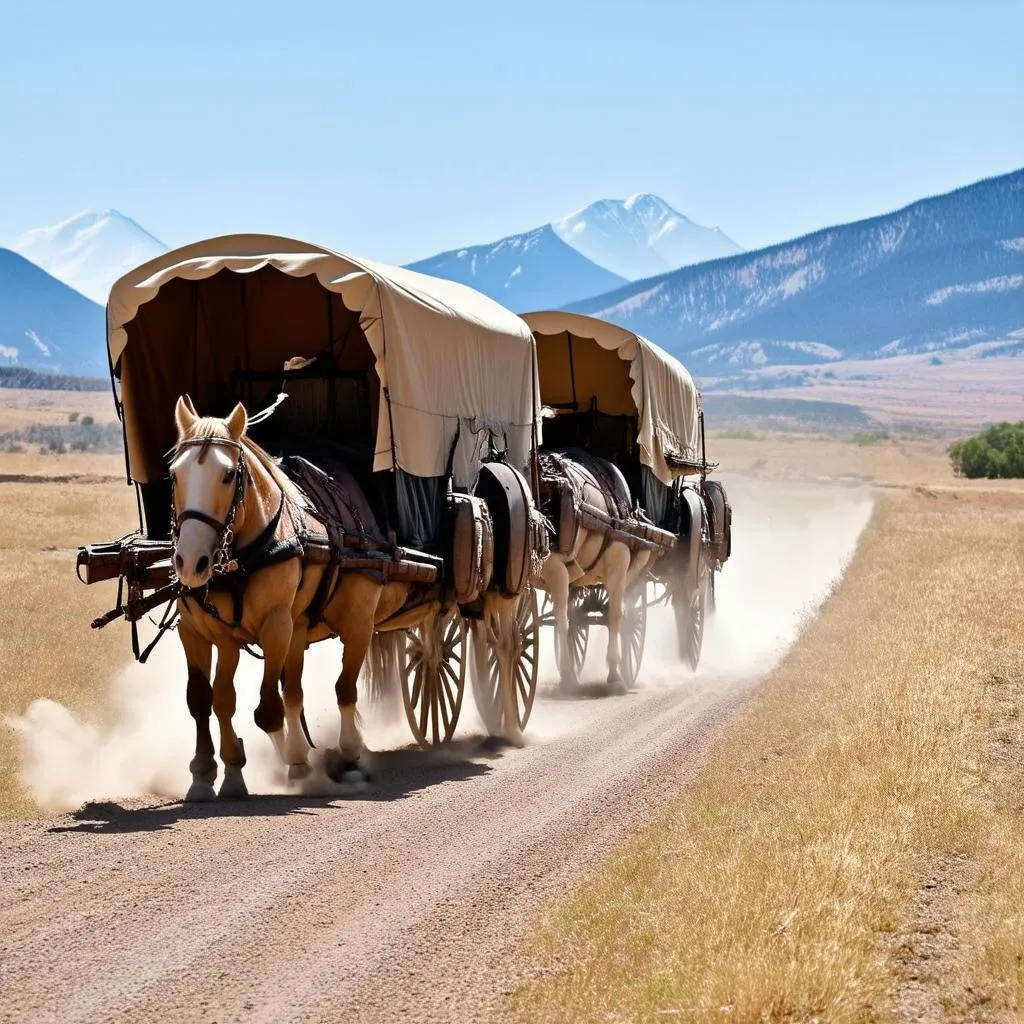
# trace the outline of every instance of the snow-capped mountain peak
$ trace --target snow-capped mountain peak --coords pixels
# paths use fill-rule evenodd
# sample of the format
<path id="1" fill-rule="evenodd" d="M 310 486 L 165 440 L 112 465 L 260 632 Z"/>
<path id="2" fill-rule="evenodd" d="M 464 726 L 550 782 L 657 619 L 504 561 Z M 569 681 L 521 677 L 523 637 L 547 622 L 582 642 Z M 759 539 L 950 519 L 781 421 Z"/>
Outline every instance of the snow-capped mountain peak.
<path id="1" fill-rule="evenodd" d="M 136 266 L 166 251 L 167 247 L 133 220 L 115 209 L 81 212 L 57 224 L 28 231 L 11 242 L 9 247 L 44 269 L 52 275 L 98 303 L 105 303 L 111 286 L 116 279 Z"/>
<path id="2" fill-rule="evenodd" d="M 559 237 L 589 259 L 623 277 L 634 280 L 651 276 L 684 266 L 741 252 L 741 248 L 717 228 L 704 228 L 672 208 L 666 201 L 651 193 L 637 193 L 624 200 L 602 199 L 553 222 L 551 227 Z"/>

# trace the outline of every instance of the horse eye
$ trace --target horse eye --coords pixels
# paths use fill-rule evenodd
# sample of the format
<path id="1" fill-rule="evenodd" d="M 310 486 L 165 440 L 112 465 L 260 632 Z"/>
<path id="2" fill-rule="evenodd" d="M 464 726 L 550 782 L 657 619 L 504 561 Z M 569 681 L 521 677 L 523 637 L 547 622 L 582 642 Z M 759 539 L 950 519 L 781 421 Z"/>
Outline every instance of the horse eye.
<path id="1" fill-rule="evenodd" d="M 236 469 L 232 468 L 232 469 L 226 472 L 223 482 L 226 484 L 231 483 L 235 478 L 236 473 Z"/>

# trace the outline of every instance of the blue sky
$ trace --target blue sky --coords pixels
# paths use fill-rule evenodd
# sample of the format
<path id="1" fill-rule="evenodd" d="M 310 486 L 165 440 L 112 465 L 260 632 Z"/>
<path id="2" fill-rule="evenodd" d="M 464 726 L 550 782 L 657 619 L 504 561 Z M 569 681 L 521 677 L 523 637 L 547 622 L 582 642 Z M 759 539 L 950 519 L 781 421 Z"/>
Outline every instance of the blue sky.
<path id="1" fill-rule="evenodd" d="M 654 191 L 701 224 L 717 225 L 747 248 L 767 244 L 830 224 L 885 212 L 915 199 L 1024 165 L 1024 5 L 1017 0 L 962 2 L 694 2 L 517 0 L 514 4 L 436 0 L 432 3 L 268 2 L 68 2 L 0 0 L 0 239 L 88 208 L 116 206 L 172 246 L 227 231 L 262 230 L 301 237 L 353 253 L 398 263 L 532 227 L 603 197 Z"/>

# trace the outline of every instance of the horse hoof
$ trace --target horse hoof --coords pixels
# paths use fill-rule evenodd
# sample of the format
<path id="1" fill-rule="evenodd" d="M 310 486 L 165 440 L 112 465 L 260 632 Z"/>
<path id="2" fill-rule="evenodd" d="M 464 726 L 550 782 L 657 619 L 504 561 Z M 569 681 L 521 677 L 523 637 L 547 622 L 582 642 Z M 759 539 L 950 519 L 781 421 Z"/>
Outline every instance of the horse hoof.
<path id="1" fill-rule="evenodd" d="M 225 777 L 220 789 L 219 794 L 220 798 L 225 799 L 246 799 L 249 795 L 246 784 L 241 773 L 226 772 Z"/>
<path id="2" fill-rule="evenodd" d="M 371 775 L 362 769 L 358 761 L 350 757 L 346 757 L 336 750 L 330 750 L 325 753 L 324 768 L 327 775 L 334 783 L 349 785 L 359 783 L 368 783 L 371 779 Z"/>
<path id="3" fill-rule="evenodd" d="M 289 781 L 300 781 L 306 779 L 310 776 L 312 769 L 308 763 L 289 764 L 287 773 Z"/>
<path id="4" fill-rule="evenodd" d="M 203 803 L 213 801 L 216 796 L 214 786 L 210 783 L 203 781 L 194 781 L 187 792 L 184 799 L 185 803 Z"/>
<path id="5" fill-rule="evenodd" d="M 618 696 L 628 694 L 628 689 L 620 679 L 616 679 L 614 680 L 609 680 L 606 685 L 608 695 Z"/>

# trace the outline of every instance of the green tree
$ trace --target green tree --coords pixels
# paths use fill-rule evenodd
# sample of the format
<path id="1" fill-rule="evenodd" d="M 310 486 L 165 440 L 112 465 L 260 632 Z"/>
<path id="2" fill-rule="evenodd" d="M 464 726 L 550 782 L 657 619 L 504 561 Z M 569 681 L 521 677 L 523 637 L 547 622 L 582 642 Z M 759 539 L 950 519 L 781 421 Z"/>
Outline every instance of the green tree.
<path id="1" fill-rule="evenodd" d="M 1003 422 L 992 426 L 976 436 L 957 442 L 950 446 L 949 452 L 954 469 L 958 474 L 971 478 L 1024 478 L 1024 421 L 1015 423 Z"/>

